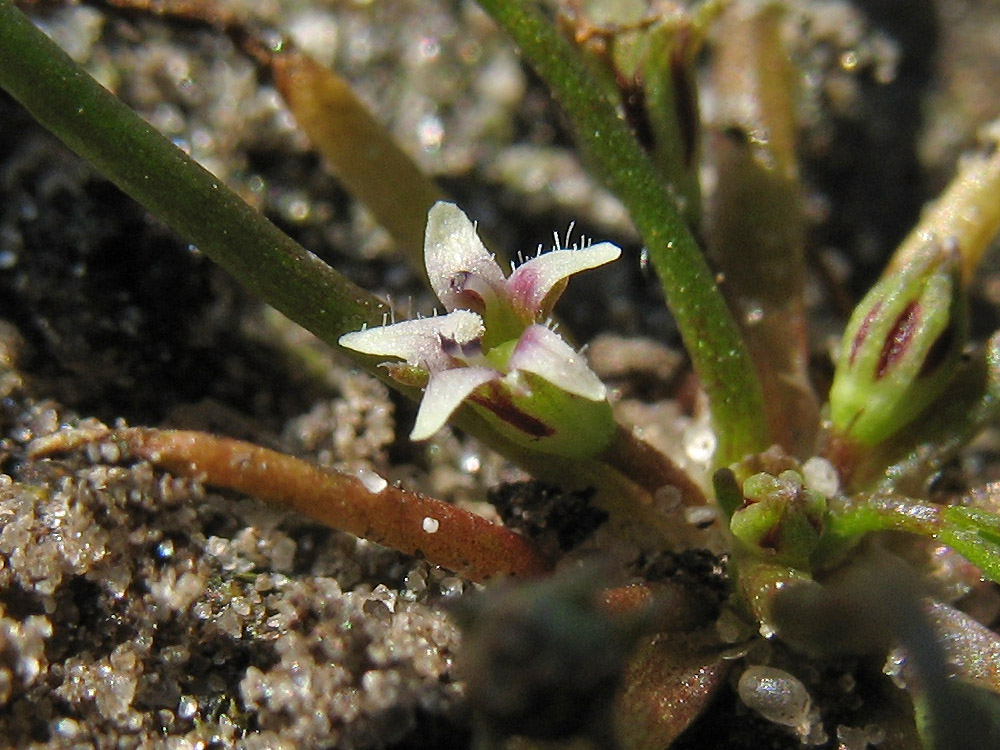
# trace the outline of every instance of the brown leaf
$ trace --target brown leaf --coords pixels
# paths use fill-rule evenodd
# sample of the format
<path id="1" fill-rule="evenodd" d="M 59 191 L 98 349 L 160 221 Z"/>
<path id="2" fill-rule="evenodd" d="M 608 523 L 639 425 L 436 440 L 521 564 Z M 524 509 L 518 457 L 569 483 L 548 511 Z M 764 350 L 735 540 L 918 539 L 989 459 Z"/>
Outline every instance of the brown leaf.
<path id="1" fill-rule="evenodd" d="M 687 633 L 663 633 L 650 637 L 636 652 L 630 661 L 625 677 L 625 686 L 617 713 L 619 737 L 623 750 L 662 750 L 670 745 L 706 708 L 725 679 L 731 664 L 720 658 L 721 646 L 713 625 L 704 629 Z"/>

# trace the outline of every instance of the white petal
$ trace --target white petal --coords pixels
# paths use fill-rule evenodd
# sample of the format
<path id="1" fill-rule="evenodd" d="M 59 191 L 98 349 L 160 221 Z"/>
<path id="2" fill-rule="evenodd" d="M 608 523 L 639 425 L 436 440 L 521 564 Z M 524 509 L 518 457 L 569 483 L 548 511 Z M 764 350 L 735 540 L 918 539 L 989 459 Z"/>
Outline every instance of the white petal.
<path id="1" fill-rule="evenodd" d="M 439 430 L 463 401 L 478 387 L 483 384 L 501 377 L 500 372 L 484 367 L 461 367 L 433 374 L 424 393 L 410 438 L 414 440 L 423 440 L 428 438 Z"/>
<path id="2" fill-rule="evenodd" d="M 516 269 L 506 283 L 506 291 L 515 309 L 525 317 L 536 320 L 547 315 L 559 295 L 549 300 L 545 299 L 557 285 L 575 273 L 598 267 L 617 259 L 621 253 L 620 248 L 607 242 L 580 249 L 555 250 L 540 255 L 524 263 Z"/>
<path id="3" fill-rule="evenodd" d="M 481 299 L 487 291 L 495 294 L 502 291 L 505 278 L 501 269 L 479 238 L 473 224 L 456 204 L 437 201 L 429 212 L 425 236 L 425 263 L 430 285 L 447 310 L 474 309 L 482 313 L 483 307 L 475 301 Z M 463 294 L 461 290 L 467 286 L 470 290 Z"/>
<path id="4" fill-rule="evenodd" d="M 463 345 L 479 338 L 484 334 L 483 321 L 478 314 L 463 309 L 441 316 L 407 321 L 380 327 L 373 327 L 343 335 L 338 341 L 343 347 L 366 354 L 390 356 L 405 360 L 410 365 L 423 367 L 431 372 L 453 366 L 452 359 L 442 349 L 442 338 L 451 339 Z"/>
<path id="5" fill-rule="evenodd" d="M 536 374 L 565 391 L 595 401 L 603 400 L 606 396 L 606 387 L 587 364 L 585 358 L 564 341 L 558 334 L 542 325 L 531 325 L 524 331 L 508 361 L 508 371 L 520 370 Z"/>

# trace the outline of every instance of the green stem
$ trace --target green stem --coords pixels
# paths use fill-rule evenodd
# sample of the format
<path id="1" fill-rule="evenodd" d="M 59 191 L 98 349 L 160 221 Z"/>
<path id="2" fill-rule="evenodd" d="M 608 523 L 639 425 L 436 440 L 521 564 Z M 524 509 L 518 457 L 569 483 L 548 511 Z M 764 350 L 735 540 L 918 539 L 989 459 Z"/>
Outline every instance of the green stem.
<path id="1" fill-rule="evenodd" d="M 578 50 L 526 0 L 480 0 L 480 5 L 511 35 L 573 122 L 580 147 L 609 188 L 623 201 L 645 243 L 698 375 L 709 397 L 714 425 L 719 439 L 716 462 L 724 465 L 769 446 L 769 438 L 761 387 L 742 338 L 698 245 L 647 156 L 610 100 L 594 93 L 599 90 Z"/>
<path id="2" fill-rule="evenodd" d="M 208 255 L 256 295 L 327 342 L 335 345 L 339 336 L 366 324 L 380 324 L 387 306 L 319 260 L 241 200 L 239 196 L 168 141 L 84 71 L 8 0 L 0 0 L 0 85 L 19 101 L 34 117 L 123 190 Z"/>
<path id="3" fill-rule="evenodd" d="M 1000 516 L 977 508 L 956 505 L 946 506 L 923 502 L 892 494 L 881 494 L 862 499 L 845 500 L 826 518 L 825 547 L 822 553 L 828 559 L 837 560 L 842 550 L 849 548 L 865 534 L 880 531 L 908 532 L 937 540 L 953 549 L 979 568 L 984 576 L 994 581 L 1000 581 Z"/>

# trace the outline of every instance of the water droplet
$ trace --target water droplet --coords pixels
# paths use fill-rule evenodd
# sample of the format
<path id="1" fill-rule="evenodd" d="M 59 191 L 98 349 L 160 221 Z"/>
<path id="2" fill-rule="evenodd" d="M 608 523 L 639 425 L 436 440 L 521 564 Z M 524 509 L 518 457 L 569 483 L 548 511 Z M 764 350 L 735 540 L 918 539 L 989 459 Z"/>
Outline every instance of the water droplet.
<path id="1" fill-rule="evenodd" d="M 807 722 L 811 699 L 803 683 L 793 675 L 777 668 L 762 666 L 751 666 L 741 675 L 738 685 L 738 692 L 741 699 L 746 705 L 771 721 L 788 726 L 798 726 Z"/>
<path id="2" fill-rule="evenodd" d="M 462 456 L 460 460 L 460 466 L 463 472 L 467 474 L 474 474 L 480 471 L 482 464 L 481 458 L 478 453 L 471 452 Z"/>
<path id="3" fill-rule="evenodd" d="M 359 479 L 367 490 L 374 494 L 382 492 L 388 485 L 387 480 L 375 472 L 364 469 L 360 469 L 355 472 L 355 476 Z"/>
<path id="4" fill-rule="evenodd" d="M 441 49 L 440 44 L 436 38 L 428 36 L 420 38 L 419 47 L 419 52 L 422 58 L 426 60 L 432 60 L 439 56 Z"/>
<path id="5" fill-rule="evenodd" d="M 706 464 L 711 460 L 717 445 L 716 437 L 708 424 L 699 422 L 692 425 L 685 430 L 682 439 L 683 449 L 688 458 L 697 463 Z"/>
<path id="6" fill-rule="evenodd" d="M 417 137 L 423 149 L 428 152 L 435 152 L 439 150 L 442 144 L 444 136 L 444 125 L 440 118 L 432 114 L 428 114 L 421 117 L 417 127 Z"/>
<path id="7" fill-rule="evenodd" d="M 744 312 L 744 320 L 747 325 L 754 325 L 760 323 L 764 317 L 764 309 L 761 303 L 756 300 L 745 300 L 743 304 Z"/>
<path id="8" fill-rule="evenodd" d="M 841 68 L 846 71 L 850 72 L 855 70 L 859 66 L 860 58 L 856 50 L 847 50 L 840 55 L 839 62 Z"/>
<path id="9" fill-rule="evenodd" d="M 840 493 L 840 482 L 838 472 L 831 462 L 824 458 L 816 456 L 806 460 L 802 467 L 802 474 L 807 487 L 828 497 L 833 497 Z"/>

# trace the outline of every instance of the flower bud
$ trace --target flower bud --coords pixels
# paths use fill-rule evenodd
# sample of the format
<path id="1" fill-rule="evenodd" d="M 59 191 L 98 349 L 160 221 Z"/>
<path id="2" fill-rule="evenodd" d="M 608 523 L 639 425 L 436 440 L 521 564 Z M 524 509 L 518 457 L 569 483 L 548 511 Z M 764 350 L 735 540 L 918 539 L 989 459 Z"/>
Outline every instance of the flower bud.
<path id="1" fill-rule="evenodd" d="M 912 420 L 941 394 L 954 375 L 966 336 L 967 322 L 966 300 L 959 276 L 958 260 L 954 253 L 942 252 L 938 245 L 916 258 L 900 272 L 880 279 L 855 309 L 845 332 L 830 394 L 830 413 L 834 429 L 841 435 L 863 445 L 873 445 L 884 441 Z"/>
<path id="2" fill-rule="evenodd" d="M 820 543 L 827 507 L 826 498 L 818 492 L 804 487 L 802 475 L 795 471 L 787 470 L 776 476 L 761 472 L 747 478 L 743 485 L 744 505 L 733 513 L 730 524 L 733 535 L 756 554 L 804 570 L 808 570 L 811 556 Z"/>

